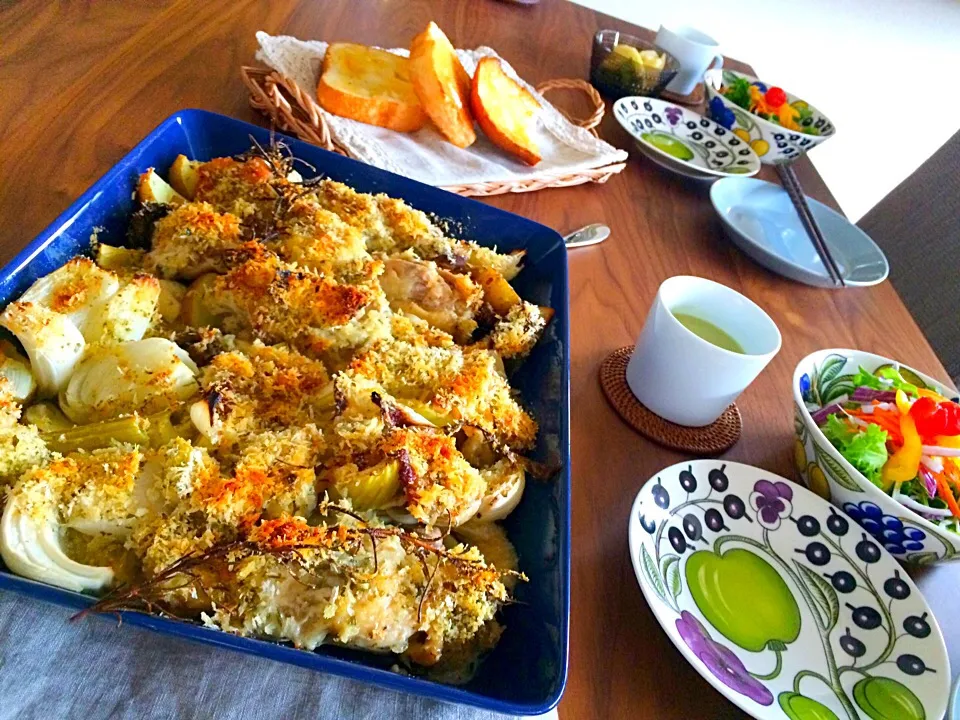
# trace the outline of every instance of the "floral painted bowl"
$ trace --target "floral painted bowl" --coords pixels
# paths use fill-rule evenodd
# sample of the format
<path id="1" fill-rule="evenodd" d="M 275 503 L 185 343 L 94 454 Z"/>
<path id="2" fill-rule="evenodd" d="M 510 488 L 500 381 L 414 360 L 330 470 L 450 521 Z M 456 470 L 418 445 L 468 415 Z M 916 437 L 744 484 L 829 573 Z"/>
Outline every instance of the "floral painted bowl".
<path id="1" fill-rule="evenodd" d="M 950 398 L 956 398 L 956 392 L 930 377 L 882 356 L 850 349 L 827 349 L 808 355 L 797 365 L 793 377 L 796 436 L 794 454 L 797 471 L 809 489 L 840 507 L 881 543 L 890 553 L 903 562 L 921 564 L 960 559 L 960 534 L 938 526 L 897 501 L 871 482 L 848 462 L 825 436 L 812 418 L 810 408 L 822 407 L 852 390 L 851 378 L 861 366 L 872 372 L 884 366 L 895 366 L 916 385 L 934 390 Z"/>
<path id="2" fill-rule="evenodd" d="M 708 116 L 749 144 L 764 164 L 782 164 L 794 161 L 811 149 L 835 134 L 835 128 L 828 118 L 812 106 L 808 105 L 813 114 L 809 120 L 809 125 L 816 128 L 821 134 L 813 135 L 793 131 L 741 108 L 719 92 L 719 88 L 737 78 L 744 78 L 751 82 L 757 82 L 759 78 L 727 69 L 708 70 L 705 76 L 705 85 L 708 99 L 707 110 Z M 786 92 L 788 103 L 796 102 L 801 99 Z"/>
<path id="3" fill-rule="evenodd" d="M 619 123 L 637 142 L 642 153 L 658 160 L 669 169 L 685 174 L 691 171 L 701 175 L 716 177 L 751 176 L 759 172 L 761 165 L 760 159 L 747 143 L 737 137 L 729 130 L 691 110 L 663 100 L 643 97 L 626 97 L 615 102 L 613 107 L 614 115 Z"/>
<path id="4" fill-rule="evenodd" d="M 629 519 L 629 546 L 636 577 L 655 616 L 684 657 L 714 688 L 757 720 L 894 720 L 932 720 L 942 717 L 949 701 L 951 677 L 944 639 L 929 607 L 912 581 L 889 554 L 842 513 L 806 489 L 758 468 L 717 460 L 700 460 L 671 466 L 650 479 L 637 494 Z"/>

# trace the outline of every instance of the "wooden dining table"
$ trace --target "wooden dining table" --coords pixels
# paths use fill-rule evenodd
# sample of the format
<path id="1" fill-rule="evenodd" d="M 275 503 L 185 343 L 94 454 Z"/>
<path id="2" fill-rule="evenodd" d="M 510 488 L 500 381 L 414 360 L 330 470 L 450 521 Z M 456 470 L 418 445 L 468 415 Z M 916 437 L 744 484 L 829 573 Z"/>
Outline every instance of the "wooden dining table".
<path id="1" fill-rule="evenodd" d="M 598 129 L 602 139 L 632 152 L 625 169 L 606 183 L 485 198 L 487 202 L 566 232 L 595 221 L 610 225 L 613 235 L 603 244 L 570 252 L 572 457 L 572 595 L 569 679 L 559 710 L 563 720 L 635 718 L 691 720 L 745 717 L 690 667 L 660 628 L 635 581 L 627 546 L 627 517 L 635 494 L 653 473 L 690 456 L 663 448 L 632 431 L 606 402 L 598 381 L 598 368 L 609 352 L 635 342 L 660 282 L 671 276 L 687 274 L 709 278 L 738 290 L 765 308 L 784 336 L 781 352 L 738 400 L 744 426 L 740 441 L 723 456 L 794 478 L 791 379 L 796 362 L 817 348 L 857 348 L 886 355 L 945 378 L 940 362 L 889 282 L 865 289 L 824 290 L 801 285 L 767 271 L 739 252 L 725 237 L 703 186 L 669 174 L 636 154 L 629 137 L 608 114 Z M 198 107 L 261 123 L 265 120 L 249 107 L 238 68 L 254 61 L 256 30 L 308 38 L 404 47 L 432 18 L 459 47 L 492 46 L 531 84 L 555 78 L 587 78 L 593 34 L 608 27 L 648 37 L 651 32 L 563 0 L 546 0 L 529 7 L 491 0 L 233 0 L 228 3 L 174 0 L 141 3 L 21 1 L 0 6 L 0 263 L 10 258 L 166 116 L 181 108 Z M 954 668 L 960 667 L 960 624 L 950 623 L 960 566 L 940 566 L 913 573 L 940 619 Z M 811 163 L 804 158 L 797 172 L 808 194 L 835 208 L 837 203 Z M 549 98 L 575 114 L 584 110 L 575 94 L 558 92 Z M 766 167 L 759 176 L 775 182 L 775 174 Z M 839 127 L 839 137 L 858 129 Z"/>

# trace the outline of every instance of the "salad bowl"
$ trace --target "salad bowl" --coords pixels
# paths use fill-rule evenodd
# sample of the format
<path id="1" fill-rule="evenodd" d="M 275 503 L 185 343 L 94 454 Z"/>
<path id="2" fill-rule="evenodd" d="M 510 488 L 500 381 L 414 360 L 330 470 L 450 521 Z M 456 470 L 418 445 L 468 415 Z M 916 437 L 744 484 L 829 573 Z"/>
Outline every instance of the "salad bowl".
<path id="1" fill-rule="evenodd" d="M 921 564 L 960 559 L 960 537 L 957 520 L 946 514 L 940 518 L 911 509 L 918 504 L 904 495 L 892 496 L 872 482 L 845 457 L 827 437 L 815 417 L 817 408 L 827 408 L 856 391 L 854 378 L 860 368 L 872 373 L 894 367 L 905 380 L 919 388 L 930 390 L 956 401 L 956 391 L 928 376 L 883 356 L 850 349 L 826 349 L 808 355 L 797 365 L 793 377 L 793 396 L 795 408 L 795 434 L 794 457 L 797 471 L 809 489 L 840 507 L 877 540 L 895 557 L 903 562 Z M 899 483 L 892 492 L 899 493 Z"/>
<path id="2" fill-rule="evenodd" d="M 809 111 L 809 115 L 800 121 L 801 127 L 813 129 L 819 134 L 815 135 L 789 129 L 775 122 L 763 118 L 741 107 L 720 92 L 720 88 L 739 79 L 752 83 L 760 83 L 759 79 L 751 75 L 726 69 L 707 70 L 704 80 L 707 96 L 707 113 L 710 118 L 748 143 L 764 164 L 786 164 L 794 161 L 835 134 L 835 127 L 824 114 L 794 95 L 786 93 L 786 102 Z"/>
<path id="3" fill-rule="evenodd" d="M 721 694 L 757 720 L 930 720 L 941 717 L 948 704 L 951 676 L 944 641 L 929 606 L 900 565 L 845 514 L 805 489 L 757 467 L 719 460 L 700 460 L 667 467 L 648 480 L 636 496 L 628 524 L 631 560 L 641 590 L 657 620 L 684 658 Z"/>

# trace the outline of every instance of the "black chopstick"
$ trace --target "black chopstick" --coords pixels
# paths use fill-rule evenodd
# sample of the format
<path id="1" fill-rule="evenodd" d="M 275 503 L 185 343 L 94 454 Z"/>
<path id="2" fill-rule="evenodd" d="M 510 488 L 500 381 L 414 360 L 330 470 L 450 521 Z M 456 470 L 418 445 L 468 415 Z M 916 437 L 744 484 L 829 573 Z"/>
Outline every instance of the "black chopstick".
<path id="1" fill-rule="evenodd" d="M 777 164 L 776 168 L 782 184 L 792 202 L 811 241 L 834 284 L 842 287 L 846 286 L 842 274 L 827 245 L 825 239 L 808 203 L 805 195 L 791 164 Z"/>

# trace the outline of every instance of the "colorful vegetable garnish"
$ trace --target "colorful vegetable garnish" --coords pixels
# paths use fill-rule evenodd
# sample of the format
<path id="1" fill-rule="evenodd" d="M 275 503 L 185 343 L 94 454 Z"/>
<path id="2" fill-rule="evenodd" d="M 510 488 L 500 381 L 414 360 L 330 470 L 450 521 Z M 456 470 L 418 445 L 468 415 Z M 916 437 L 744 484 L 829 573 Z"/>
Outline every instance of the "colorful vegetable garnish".
<path id="1" fill-rule="evenodd" d="M 760 117 L 794 131 L 818 136 L 820 132 L 811 122 L 813 114 L 806 102 L 798 99 L 791 103 L 786 93 L 782 88 L 774 86 L 769 87 L 762 82 L 756 81 L 752 83 L 743 77 L 737 77 L 720 88 L 720 93 L 736 105 Z"/>
<path id="2" fill-rule="evenodd" d="M 751 83 L 744 78 L 738 77 L 732 83 L 721 90 L 727 98 L 739 106 L 745 108 L 749 108 L 751 95 L 750 95 Z"/>
<path id="3" fill-rule="evenodd" d="M 923 381 L 910 370 L 889 365 L 870 372 L 861 366 L 849 379 L 850 392 L 827 400 L 822 407 L 810 401 L 808 405 L 812 417 L 826 437 L 849 463 L 869 480 L 907 507 L 946 529 L 960 531 L 960 405 L 937 392 L 923 386 Z"/>
<path id="4" fill-rule="evenodd" d="M 872 424 L 862 427 L 840 419 L 843 413 L 837 413 L 827 417 L 827 424 L 823 429 L 825 434 L 851 464 L 876 484 L 880 484 L 880 474 L 889 457 L 886 446 L 889 434 L 877 424 Z"/>
<path id="5" fill-rule="evenodd" d="M 787 102 L 787 97 L 782 88 L 776 87 L 770 87 L 765 93 L 765 99 L 769 107 L 774 108 L 778 108 Z"/>
<path id="6" fill-rule="evenodd" d="M 917 430 L 922 436 L 932 438 L 936 436 L 955 436 L 960 435 L 960 405 L 948 401 L 938 402 L 928 397 L 919 397 L 910 409 L 910 415 L 915 421 Z"/>
<path id="7" fill-rule="evenodd" d="M 922 454 L 922 442 L 913 419 L 909 414 L 902 414 L 900 418 L 900 427 L 903 440 L 902 444 L 889 458 L 883 467 L 881 487 L 885 490 L 889 490 L 895 483 L 907 482 L 915 478 L 919 471 Z"/>

